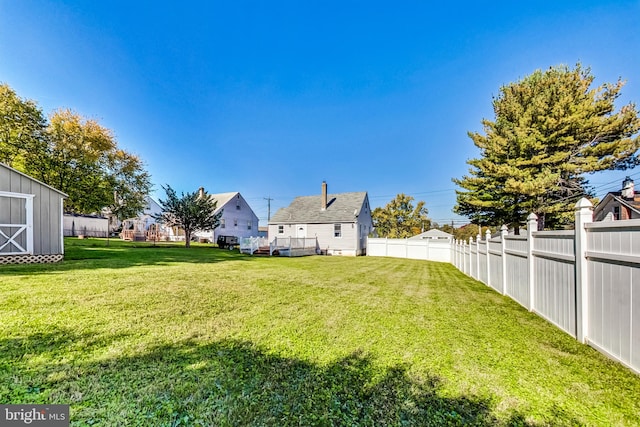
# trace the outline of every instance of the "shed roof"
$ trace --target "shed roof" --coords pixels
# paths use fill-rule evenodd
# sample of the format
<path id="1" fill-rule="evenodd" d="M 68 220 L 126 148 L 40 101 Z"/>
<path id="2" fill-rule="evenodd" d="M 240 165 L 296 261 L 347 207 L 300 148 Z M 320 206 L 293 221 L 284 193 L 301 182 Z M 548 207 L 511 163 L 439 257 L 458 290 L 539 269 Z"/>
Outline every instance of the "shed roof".
<path id="1" fill-rule="evenodd" d="M 0 161 L 0 166 L 4 167 L 9 170 L 21 175 L 53 191 L 58 193 L 64 197 L 65 198 L 69 197 L 68 196 L 67 194 L 53 187 L 38 180 L 33 177 L 15 169 L 1 162 Z"/>
<path id="2" fill-rule="evenodd" d="M 272 217 L 269 224 L 282 223 L 303 223 L 301 224 L 317 223 L 355 222 L 360 214 L 363 205 L 367 197 L 367 192 L 349 192 L 349 193 L 327 194 L 327 209 L 321 210 L 322 196 L 320 195 L 296 197 L 289 206 L 278 210 Z"/>

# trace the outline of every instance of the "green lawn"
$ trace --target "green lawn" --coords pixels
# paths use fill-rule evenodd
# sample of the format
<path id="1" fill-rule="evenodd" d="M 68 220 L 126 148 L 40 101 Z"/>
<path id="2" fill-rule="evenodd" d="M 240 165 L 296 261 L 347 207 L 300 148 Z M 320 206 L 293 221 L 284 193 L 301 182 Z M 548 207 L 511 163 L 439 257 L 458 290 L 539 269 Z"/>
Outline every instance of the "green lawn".
<path id="1" fill-rule="evenodd" d="M 274 425 L 639 425 L 640 412 L 640 377 L 577 341 L 513 302 L 459 272 L 452 265 L 410 260 L 362 257 L 257 258 L 198 244 L 190 249 L 168 244 L 155 246 L 92 239 L 67 241 L 66 261 L 55 265 L 0 266 L 0 403 L 69 403 L 73 425 Z"/>

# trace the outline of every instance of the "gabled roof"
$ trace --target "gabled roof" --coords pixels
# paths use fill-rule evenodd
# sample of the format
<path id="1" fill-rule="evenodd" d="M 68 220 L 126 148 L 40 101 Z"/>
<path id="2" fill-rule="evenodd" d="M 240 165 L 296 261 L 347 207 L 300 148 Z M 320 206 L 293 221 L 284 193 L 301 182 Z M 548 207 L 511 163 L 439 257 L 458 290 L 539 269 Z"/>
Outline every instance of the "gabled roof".
<path id="1" fill-rule="evenodd" d="M 53 187 L 38 180 L 33 177 L 15 169 L 10 166 L 0 162 L 0 166 L 2 166 L 9 170 L 14 172 L 27 178 L 53 191 L 58 193 L 64 197 L 64 198 L 68 198 L 67 194 Z"/>
<path id="2" fill-rule="evenodd" d="M 216 211 L 217 212 L 221 209 L 231 200 L 237 195 L 240 193 L 238 192 L 229 192 L 225 193 L 209 194 L 209 197 L 213 199 L 217 202 Z"/>
<path id="3" fill-rule="evenodd" d="M 367 197 L 367 192 L 352 192 L 348 193 L 327 194 L 327 209 L 321 210 L 322 195 L 296 197 L 288 207 L 279 209 L 272 217 L 269 223 L 301 223 L 299 224 L 320 223 L 355 222 Z"/>
<path id="4" fill-rule="evenodd" d="M 638 201 L 640 194 L 636 192 L 634 195 L 634 199 L 633 200 L 622 198 L 622 192 L 611 192 L 607 193 L 603 199 L 595 206 L 594 211 L 595 216 L 607 205 L 612 201 L 616 201 L 622 205 L 626 206 L 635 212 L 640 215 L 640 201 Z"/>
<path id="5" fill-rule="evenodd" d="M 412 237 L 409 238 L 412 239 L 443 239 L 447 238 L 448 239 L 452 239 L 453 235 L 437 229 L 431 229 L 427 231 Z"/>

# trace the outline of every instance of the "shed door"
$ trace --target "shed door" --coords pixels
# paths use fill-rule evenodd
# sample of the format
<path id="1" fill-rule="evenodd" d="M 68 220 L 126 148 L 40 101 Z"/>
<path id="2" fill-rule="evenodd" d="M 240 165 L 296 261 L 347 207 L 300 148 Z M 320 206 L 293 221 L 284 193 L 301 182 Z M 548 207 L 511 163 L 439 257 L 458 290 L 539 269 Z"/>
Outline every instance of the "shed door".
<path id="1" fill-rule="evenodd" d="M 306 236 L 307 225 L 305 224 L 300 224 L 296 225 L 296 237 L 299 238 L 305 238 Z"/>
<path id="2" fill-rule="evenodd" d="M 0 191 L 0 255 L 6 255 L 29 254 L 33 252 L 33 195 L 16 193 L 4 192 Z"/>

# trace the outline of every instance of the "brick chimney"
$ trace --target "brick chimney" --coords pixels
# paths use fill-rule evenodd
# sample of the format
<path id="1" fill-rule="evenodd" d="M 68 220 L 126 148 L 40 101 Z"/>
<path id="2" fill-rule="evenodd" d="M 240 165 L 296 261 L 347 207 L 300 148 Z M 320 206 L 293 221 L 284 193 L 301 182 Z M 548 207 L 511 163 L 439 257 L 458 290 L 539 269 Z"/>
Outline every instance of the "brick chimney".
<path id="1" fill-rule="evenodd" d="M 322 184 L 322 189 L 321 206 L 321 210 L 326 210 L 327 206 L 327 185 L 326 181 L 323 181 Z"/>
<path id="2" fill-rule="evenodd" d="M 204 188 L 202 187 L 200 187 L 198 191 L 198 197 L 199 199 L 204 197 Z"/>
<path id="3" fill-rule="evenodd" d="M 626 199 L 633 200 L 635 195 L 634 182 L 628 175 L 622 183 L 622 188 L 621 193 L 622 197 Z"/>

